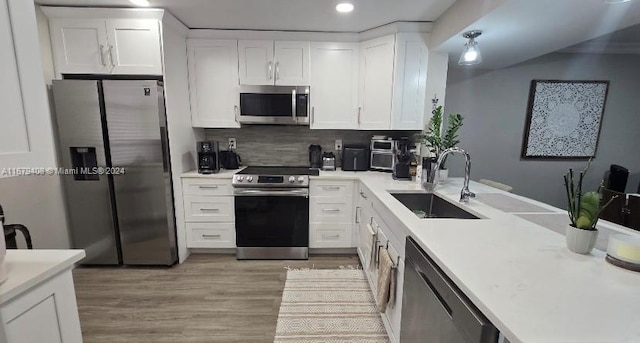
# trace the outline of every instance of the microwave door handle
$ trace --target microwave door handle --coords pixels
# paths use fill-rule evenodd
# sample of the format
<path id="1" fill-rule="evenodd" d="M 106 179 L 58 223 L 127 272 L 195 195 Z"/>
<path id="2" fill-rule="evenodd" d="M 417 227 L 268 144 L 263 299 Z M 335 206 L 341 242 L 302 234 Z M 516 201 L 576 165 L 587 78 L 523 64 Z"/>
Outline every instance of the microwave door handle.
<path id="1" fill-rule="evenodd" d="M 292 91 L 292 118 L 294 123 L 298 122 L 297 121 L 296 114 L 297 109 L 296 98 L 297 98 L 296 94 L 296 90 L 295 87 Z"/>

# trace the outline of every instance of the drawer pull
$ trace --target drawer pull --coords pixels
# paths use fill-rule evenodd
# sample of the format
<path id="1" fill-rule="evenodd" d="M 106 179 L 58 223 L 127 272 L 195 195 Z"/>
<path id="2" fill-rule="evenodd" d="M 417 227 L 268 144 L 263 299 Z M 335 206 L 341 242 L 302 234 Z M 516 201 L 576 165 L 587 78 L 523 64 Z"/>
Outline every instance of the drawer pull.
<path id="1" fill-rule="evenodd" d="M 200 189 L 218 189 L 218 186 L 214 186 L 216 185 L 212 186 L 199 186 Z"/>
<path id="2" fill-rule="evenodd" d="M 324 190 L 329 191 L 336 191 L 340 190 L 340 187 L 338 186 L 327 186 L 323 187 Z"/>
<path id="3" fill-rule="evenodd" d="M 200 211 L 203 212 L 216 212 L 214 213 L 220 212 L 220 209 L 216 208 L 200 208 Z"/>
<path id="4" fill-rule="evenodd" d="M 340 212 L 340 209 L 324 209 L 321 211 L 326 212 Z"/>
<path id="5" fill-rule="evenodd" d="M 363 197 L 365 199 L 369 198 L 361 191 L 360 193 L 361 197 Z"/>
<path id="6" fill-rule="evenodd" d="M 340 235 L 338 234 L 334 235 L 322 235 L 323 239 L 339 239 L 340 237 Z"/>
<path id="7" fill-rule="evenodd" d="M 202 238 L 207 239 L 220 239 L 221 237 L 221 235 L 219 234 L 204 234 L 203 233 Z"/>

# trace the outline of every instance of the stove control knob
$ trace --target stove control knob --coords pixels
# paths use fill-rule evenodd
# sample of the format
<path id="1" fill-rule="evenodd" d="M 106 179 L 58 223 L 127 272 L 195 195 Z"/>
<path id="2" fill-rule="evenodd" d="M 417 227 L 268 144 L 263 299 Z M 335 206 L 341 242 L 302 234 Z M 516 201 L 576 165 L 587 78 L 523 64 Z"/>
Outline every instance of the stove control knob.
<path id="1" fill-rule="evenodd" d="M 248 181 L 246 182 L 252 182 L 253 180 L 253 176 L 247 176 L 246 180 Z"/>
<path id="2" fill-rule="evenodd" d="M 297 180 L 299 183 L 303 183 L 305 179 L 303 176 L 299 176 Z"/>
<path id="3" fill-rule="evenodd" d="M 290 176 L 288 180 L 290 183 L 294 183 L 296 180 L 295 176 Z"/>
<path id="4" fill-rule="evenodd" d="M 238 176 L 237 179 L 238 182 L 243 182 L 244 181 L 244 177 L 242 176 Z"/>

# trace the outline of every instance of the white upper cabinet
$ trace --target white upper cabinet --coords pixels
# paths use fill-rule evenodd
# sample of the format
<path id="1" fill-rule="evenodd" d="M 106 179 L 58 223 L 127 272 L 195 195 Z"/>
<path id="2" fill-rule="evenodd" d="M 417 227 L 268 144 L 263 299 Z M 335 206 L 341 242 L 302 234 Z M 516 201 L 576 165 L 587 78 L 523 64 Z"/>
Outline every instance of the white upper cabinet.
<path id="1" fill-rule="evenodd" d="M 193 127 L 222 128 L 236 128 L 240 127 L 236 117 L 239 110 L 239 96 L 238 89 L 239 85 L 238 68 L 238 42 L 234 40 L 218 40 L 188 39 L 187 44 L 188 56 L 189 86 L 192 121 Z"/>
<path id="2" fill-rule="evenodd" d="M 365 130 L 389 130 L 391 126 L 391 111 L 392 107 L 395 42 L 395 35 L 391 35 L 367 41 L 361 43 L 360 54 L 360 112 L 358 116 L 359 128 Z"/>
<path id="3" fill-rule="evenodd" d="M 310 44 L 308 41 L 304 42 L 284 41 L 275 41 L 275 84 L 289 86 L 304 86 L 309 85 L 309 54 Z"/>
<path id="4" fill-rule="evenodd" d="M 262 40 L 242 40 L 238 41 L 239 62 L 240 84 L 247 85 L 273 85 L 302 86 L 309 85 L 309 42 L 297 42 Z"/>
<path id="5" fill-rule="evenodd" d="M 310 124 L 312 129 L 357 129 L 358 103 L 359 43 L 340 43 L 312 42 L 311 47 L 311 75 L 310 84 L 312 92 L 310 99 L 311 103 L 311 113 Z"/>
<path id="6" fill-rule="evenodd" d="M 106 27 L 109 45 L 109 55 L 112 65 L 112 74 L 137 74 L 162 75 L 162 62 L 160 44 L 159 21 L 151 19 L 114 19 L 106 21 Z"/>
<path id="7" fill-rule="evenodd" d="M 239 61 L 240 83 L 246 85 L 274 85 L 274 41 L 246 40 L 240 40 L 238 43 Z"/>
<path id="8" fill-rule="evenodd" d="M 425 116 L 425 90 L 427 78 L 427 70 L 429 54 L 426 42 L 426 38 L 424 34 L 416 33 L 396 33 L 395 73 L 393 82 L 394 86 L 393 92 L 392 119 L 392 124 L 391 129 L 398 130 L 422 130 Z"/>
<path id="9" fill-rule="evenodd" d="M 51 21 L 51 30 L 54 58 L 56 62 L 56 67 L 59 73 L 92 73 L 103 74 L 110 73 L 111 65 L 108 55 L 108 45 L 106 30 L 104 21 L 99 20 L 69 19 L 57 19 Z"/>
<path id="10" fill-rule="evenodd" d="M 156 19 L 119 19 L 115 18 L 103 19 L 94 18 L 90 19 L 85 19 L 89 12 L 95 17 L 96 9 L 57 9 L 45 8 L 45 12 L 50 16 L 50 31 L 55 65 L 57 74 L 109 74 L 132 75 L 163 75 L 162 66 L 160 28 L 160 22 Z M 59 13 L 64 10 L 64 17 Z"/>

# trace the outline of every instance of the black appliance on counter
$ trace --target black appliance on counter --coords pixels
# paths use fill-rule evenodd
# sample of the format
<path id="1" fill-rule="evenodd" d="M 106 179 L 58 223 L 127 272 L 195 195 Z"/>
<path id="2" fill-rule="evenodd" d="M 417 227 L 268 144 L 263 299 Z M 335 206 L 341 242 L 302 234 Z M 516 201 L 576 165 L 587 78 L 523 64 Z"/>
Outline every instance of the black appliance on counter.
<path id="1" fill-rule="evenodd" d="M 232 184 L 234 189 L 237 259 L 308 259 L 309 235 L 309 177 L 310 169 L 306 167 L 249 167 L 233 175 Z"/>
<path id="2" fill-rule="evenodd" d="M 367 146 L 357 145 L 345 145 L 343 149 L 342 162 L 342 171 L 367 171 L 369 168 L 369 150 Z"/>
<path id="3" fill-rule="evenodd" d="M 229 150 L 224 150 L 219 152 L 220 158 L 220 164 L 221 168 L 230 170 L 237 169 L 241 166 L 242 162 L 240 156 L 236 152 Z"/>
<path id="4" fill-rule="evenodd" d="M 395 150 L 394 151 L 393 175 L 393 179 L 398 180 L 411 180 L 410 168 L 411 158 L 411 151 L 410 153 L 411 143 L 407 137 L 403 137 L 397 141 Z"/>
<path id="5" fill-rule="evenodd" d="M 218 173 L 220 168 L 220 155 L 218 142 L 214 141 L 202 141 L 197 143 L 198 173 L 203 174 L 211 174 Z"/>
<path id="6" fill-rule="evenodd" d="M 320 169 L 322 166 L 323 161 L 322 158 L 322 149 L 321 145 L 313 144 L 309 146 L 309 158 L 310 168 L 313 169 Z"/>

